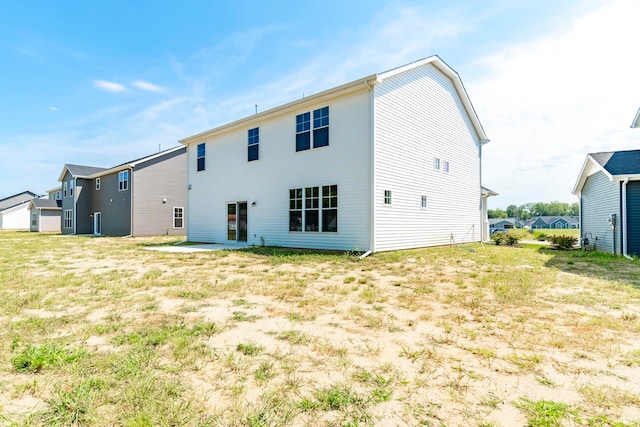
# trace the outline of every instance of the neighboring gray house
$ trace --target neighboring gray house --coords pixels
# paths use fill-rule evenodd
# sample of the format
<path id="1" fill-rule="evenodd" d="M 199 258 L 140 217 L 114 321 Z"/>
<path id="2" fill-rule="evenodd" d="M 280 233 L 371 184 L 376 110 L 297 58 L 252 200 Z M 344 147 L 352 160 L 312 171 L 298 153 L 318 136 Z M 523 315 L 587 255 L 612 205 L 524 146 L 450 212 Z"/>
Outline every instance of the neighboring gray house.
<path id="1" fill-rule="evenodd" d="M 187 204 L 187 170 L 186 147 L 179 146 L 110 168 L 103 168 L 66 164 L 59 177 L 62 184 L 62 233 L 127 236 L 178 234 L 185 234 L 185 208 Z"/>
<path id="2" fill-rule="evenodd" d="M 29 219 L 28 202 L 38 195 L 30 191 L 24 191 L 19 193 L 0 199 L 0 229 L 11 229 L 15 230 L 20 229 L 29 230 Z"/>
<path id="3" fill-rule="evenodd" d="M 524 226 L 531 229 L 572 229 L 579 228 L 579 217 L 573 216 L 538 216 L 525 221 Z"/>
<path id="4" fill-rule="evenodd" d="M 624 255 L 640 255 L 640 150 L 592 153 L 587 155 L 572 193 L 579 197 L 580 202 L 581 234 L 583 240 L 587 240 L 589 245 L 594 245 L 597 250 Z"/>
<path id="5" fill-rule="evenodd" d="M 518 220 L 514 218 L 490 218 L 489 221 L 489 226 L 491 233 L 495 230 L 503 230 L 517 228 Z"/>
<path id="6" fill-rule="evenodd" d="M 30 231 L 35 232 L 61 232 L 61 211 L 62 201 L 46 198 L 35 198 L 29 202 L 30 220 Z"/>

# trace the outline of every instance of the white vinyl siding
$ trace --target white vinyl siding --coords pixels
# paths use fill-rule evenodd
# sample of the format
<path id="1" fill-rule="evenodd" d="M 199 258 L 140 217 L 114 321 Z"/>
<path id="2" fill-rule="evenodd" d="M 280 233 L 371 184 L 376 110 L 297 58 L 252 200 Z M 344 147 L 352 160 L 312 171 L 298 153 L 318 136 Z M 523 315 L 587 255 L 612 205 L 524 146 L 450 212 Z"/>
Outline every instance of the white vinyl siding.
<path id="1" fill-rule="evenodd" d="M 375 87 L 375 194 L 382 195 L 385 189 L 393 193 L 393 208 L 384 205 L 384 197 L 375 197 L 376 222 L 375 227 L 376 238 L 375 251 L 448 244 L 452 241 L 477 241 L 481 239 L 480 149 L 478 137 L 451 80 L 431 65 L 427 64 L 387 78 Z M 429 194 L 429 208 L 424 210 L 418 202 L 424 194 Z M 454 164 L 446 174 L 445 160 Z"/>
<path id="2" fill-rule="evenodd" d="M 588 237 L 590 245 L 596 244 L 596 250 L 613 253 L 613 236 L 611 228 L 611 224 L 606 220 L 610 215 L 615 214 L 617 215 L 616 253 L 621 254 L 620 223 L 620 181 L 610 181 L 604 173 L 600 171 L 588 177 L 582 189 L 581 204 L 582 226 L 581 235 Z"/>
<path id="3" fill-rule="evenodd" d="M 298 110 L 284 113 L 260 123 L 260 162 L 247 162 L 247 129 L 257 126 L 249 122 L 246 126 L 207 139 L 207 173 L 196 173 L 197 141 L 189 145 L 189 185 L 187 213 L 189 219 L 187 232 L 189 241 L 208 242 L 227 242 L 227 203 L 246 201 L 248 205 L 248 244 L 260 245 L 263 237 L 265 245 L 368 251 L 370 232 L 370 115 L 368 91 L 364 88 L 359 92 L 328 100 L 301 105 Z M 289 231 L 289 189 L 321 186 L 337 185 L 339 199 L 337 232 L 302 233 Z M 295 151 L 296 135 L 294 124 L 296 115 L 321 108 L 329 105 L 330 116 L 330 145 L 324 149 L 306 151 L 302 154 Z"/>

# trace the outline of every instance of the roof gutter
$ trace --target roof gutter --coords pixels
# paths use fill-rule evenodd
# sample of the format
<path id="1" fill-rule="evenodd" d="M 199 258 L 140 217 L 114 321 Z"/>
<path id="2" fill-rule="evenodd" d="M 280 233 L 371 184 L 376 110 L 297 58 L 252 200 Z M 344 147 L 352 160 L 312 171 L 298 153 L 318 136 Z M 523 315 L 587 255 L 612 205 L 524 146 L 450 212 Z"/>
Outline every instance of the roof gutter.
<path id="1" fill-rule="evenodd" d="M 324 101 L 345 94 L 358 91 L 363 89 L 363 83 L 370 88 L 368 82 L 376 79 L 379 75 L 376 74 L 363 78 L 311 95 L 259 113 L 248 116 L 232 122 L 198 134 L 179 140 L 180 144 L 187 145 L 197 142 L 201 142 L 216 135 L 227 132 L 246 126 L 250 123 L 256 122 L 293 111 L 299 109 L 302 105 L 311 103 Z"/>

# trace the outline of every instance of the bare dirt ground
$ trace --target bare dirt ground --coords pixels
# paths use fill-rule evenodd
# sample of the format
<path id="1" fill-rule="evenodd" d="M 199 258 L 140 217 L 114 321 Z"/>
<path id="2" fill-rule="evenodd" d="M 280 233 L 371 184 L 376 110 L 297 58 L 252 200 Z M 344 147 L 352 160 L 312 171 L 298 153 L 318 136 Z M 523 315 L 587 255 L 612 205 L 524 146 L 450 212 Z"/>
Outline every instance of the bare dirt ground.
<path id="1" fill-rule="evenodd" d="M 172 243 L 170 238 L 131 239 L 43 237 L 47 241 L 34 247 L 4 240 L 0 234 L 2 294 L 3 362 L 0 372 L 0 421 L 8 425 L 55 425 L 52 414 L 62 389 L 72 393 L 86 376 L 102 378 L 107 385 L 95 392 L 77 420 L 82 425 L 171 425 L 169 416 L 148 415 L 150 424 L 134 423 L 146 409 L 121 399 L 116 390 L 125 388 L 134 380 L 121 378 L 102 359 L 133 355 L 143 345 L 153 353 L 137 369 L 181 385 L 174 401 L 191 402 L 192 417 L 183 425 L 368 425 L 391 426 L 439 425 L 504 426 L 549 425 L 640 425 L 640 266 L 637 261 L 577 257 L 531 247 L 513 248 L 475 245 L 380 254 L 361 260 L 348 255 L 289 253 L 284 251 L 172 253 L 146 251 L 145 246 Z M 25 372 L 17 369 L 14 360 L 28 346 L 41 346 L 47 343 L 86 350 L 83 362 Z M 146 343 L 147 337 L 166 330 L 165 338 Z M 49 244 L 57 239 L 65 244 Z"/>

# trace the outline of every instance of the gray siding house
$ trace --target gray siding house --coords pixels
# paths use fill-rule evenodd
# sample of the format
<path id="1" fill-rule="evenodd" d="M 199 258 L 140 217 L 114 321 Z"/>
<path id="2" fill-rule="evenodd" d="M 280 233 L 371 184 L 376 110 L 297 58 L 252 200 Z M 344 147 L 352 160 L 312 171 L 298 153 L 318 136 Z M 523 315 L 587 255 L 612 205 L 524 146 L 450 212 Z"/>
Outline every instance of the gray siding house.
<path id="1" fill-rule="evenodd" d="M 572 193 L 580 198 L 581 236 L 584 244 L 594 246 L 596 250 L 618 254 L 640 256 L 640 150 L 605 152 L 588 154 Z"/>
<path id="2" fill-rule="evenodd" d="M 62 202 L 63 201 L 45 198 L 34 198 L 29 204 L 30 218 L 30 231 L 35 232 L 61 232 L 61 210 Z"/>
<path id="3" fill-rule="evenodd" d="M 579 218 L 575 216 L 538 216 L 528 220 L 523 224 L 526 228 L 535 229 L 574 229 L 579 228 Z"/>
<path id="4" fill-rule="evenodd" d="M 184 221 L 187 192 L 187 170 L 186 147 L 179 146 L 110 168 L 103 168 L 66 164 L 63 169 L 59 179 L 62 184 L 62 234 L 86 234 L 119 236 L 166 235 L 186 234 Z"/>

